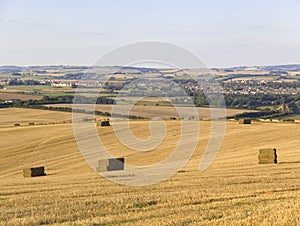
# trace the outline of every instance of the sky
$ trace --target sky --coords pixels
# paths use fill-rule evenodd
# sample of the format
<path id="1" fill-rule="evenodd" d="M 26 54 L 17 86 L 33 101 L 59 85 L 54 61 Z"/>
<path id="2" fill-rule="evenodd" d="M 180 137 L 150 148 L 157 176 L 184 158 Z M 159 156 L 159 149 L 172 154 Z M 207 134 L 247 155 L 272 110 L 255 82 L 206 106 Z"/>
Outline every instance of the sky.
<path id="1" fill-rule="evenodd" d="M 287 64 L 300 63 L 300 0 L 189 0 L 183 1 L 159 0 L 81 0 L 22 0 L 0 0 L 0 65 L 93 65 L 99 58 L 113 49 L 133 42 L 146 41 L 161 41 L 176 44 L 196 54 L 209 67 L 222 67 Z"/>

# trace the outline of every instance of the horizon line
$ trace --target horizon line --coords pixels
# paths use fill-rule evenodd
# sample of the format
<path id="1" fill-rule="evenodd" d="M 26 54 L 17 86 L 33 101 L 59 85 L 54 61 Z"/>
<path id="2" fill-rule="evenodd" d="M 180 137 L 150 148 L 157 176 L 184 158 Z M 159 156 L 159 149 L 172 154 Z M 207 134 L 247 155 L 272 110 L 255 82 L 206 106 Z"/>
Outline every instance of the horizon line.
<path id="1" fill-rule="evenodd" d="M 89 67 L 87 68 L 96 67 L 121 67 L 140 68 L 159 69 L 179 69 L 177 68 L 161 68 L 142 66 L 141 67 L 137 66 L 132 66 L 128 65 L 124 66 L 120 65 L 106 65 L 102 66 L 98 65 L 91 65 L 77 64 L 71 65 L 73 64 L 48 64 L 28 65 L 19 65 L 10 64 L 6 65 L 0 65 L 0 67 L 21 67 L 25 68 L 34 67 Z M 222 69 L 235 68 L 248 67 L 246 68 L 255 67 L 263 67 L 282 66 L 294 66 L 299 65 L 300 67 L 300 63 L 288 63 L 286 64 L 269 64 L 263 65 L 265 64 L 259 65 L 243 65 L 229 66 L 225 66 L 227 67 L 221 66 L 222 67 L 215 66 L 203 68 L 181 68 L 183 69 L 187 69 L 191 70 L 196 69 Z"/>

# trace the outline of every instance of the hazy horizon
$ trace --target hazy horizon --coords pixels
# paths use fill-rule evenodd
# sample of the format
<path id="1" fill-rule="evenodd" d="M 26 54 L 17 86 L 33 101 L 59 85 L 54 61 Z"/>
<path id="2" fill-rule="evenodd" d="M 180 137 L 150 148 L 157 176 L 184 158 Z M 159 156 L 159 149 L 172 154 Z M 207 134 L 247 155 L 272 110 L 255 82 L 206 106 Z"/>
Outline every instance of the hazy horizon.
<path id="1" fill-rule="evenodd" d="M 105 65 L 101 66 L 97 65 L 87 65 L 81 64 L 83 65 L 75 64 L 77 65 L 65 64 L 43 64 L 37 65 L 39 64 L 33 65 L 15 65 L 12 64 L 8 65 L 0 65 L 0 67 L 57 67 L 61 66 L 68 67 L 128 67 L 137 68 L 164 69 L 177 69 L 179 68 L 171 67 L 161 67 L 141 66 L 132 66 L 112 65 Z M 256 67 L 263 67 L 282 66 L 288 66 L 299 65 L 300 67 L 300 63 L 288 63 L 286 64 L 260 65 L 238 65 L 227 67 L 208 67 L 207 69 L 214 69 L 212 68 L 223 69 L 221 68 L 227 69 L 241 67 L 249 67 L 247 68 Z M 191 70 L 196 69 L 205 69 L 207 68 L 182 68 L 185 69 Z"/>

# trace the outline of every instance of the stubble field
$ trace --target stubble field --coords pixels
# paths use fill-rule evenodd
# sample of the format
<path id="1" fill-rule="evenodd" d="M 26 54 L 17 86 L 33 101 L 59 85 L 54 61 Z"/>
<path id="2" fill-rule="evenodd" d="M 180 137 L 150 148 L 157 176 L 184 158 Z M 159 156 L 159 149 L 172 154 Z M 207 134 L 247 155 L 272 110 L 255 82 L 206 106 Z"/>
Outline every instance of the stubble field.
<path id="1" fill-rule="evenodd" d="M 180 107 L 176 106 L 176 108 L 172 106 L 153 106 L 149 105 L 145 106 L 139 105 L 134 105 L 130 112 L 131 115 L 144 117 L 149 118 L 156 117 L 160 117 L 166 119 L 172 118 L 173 117 L 177 118 L 177 119 L 181 117 L 178 111 L 182 112 L 182 117 L 186 118 L 190 118 L 193 114 L 194 111 L 197 111 L 198 117 L 200 119 L 207 119 L 211 118 L 211 112 L 210 108 L 198 107 L 193 108 L 189 107 Z M 113 108 L 117 109 L 117 113 L 120 112 L 126 112 L 125 110 L 129 106 L 118 105 L 98 104 L 94 105 L 88 104 L 76 104 L 76 107 L 80 109 L 94 109 L 98 111 L 105 112 L 112 112 Z M 223 117 L 228 116 L 226 117 L 232 116 L 246 112 L 251 112 L 251 110 L 235 109 L 226 109 L 225 116 L 221 115 L 224 111 L 221 109 L 215 108 L 214 113 Z M 45 106 L 60 107 L 66 107 L 71 108 L 74 106 L 71 104 L 51 104 Z"/>
<path id="2" fill-rule="evenodd" d="M 71 123 L 52 123 L 71 120 L 71 113 L 11 108 L 13 109 L 0 109 L 0 138 L 1 142 L 0 157 L 0 225 L 38 225 L 42 224 L 63 225 L 226 225 L 300 225 L 300 142 L 299 138 L 300 130 L 299 124 L 278 123 L 254 123 L 250 125 L 240 125 L 236 122 L 227 122 L 224 141 L 216 160 L 204 173 L 197 170 L 210 135 L 210 121 L 200 121 L 200 131 L 199 142 L 193 156 L 187 166 L 174 176 L 158 184 L 142 187 L 132 187 L 116 184 L 100 176 L 87 165 L 76 145 Z M 98 134 L 106 147 L 114 155 L 124 155 L 130 164 L 150 164 L 166 158 L 174 150 L 174 145 L 180 136 L 180 121 L 166 121 L 167 134 L 161 145 L 155 150 L 144 153 L 134 152 L 125 148 L 116 138 L 112 127 L 97 127 Z M 277 147 L 279 164 L 269 165 L 259 165 L 257 160 L 258 148 Z M 44 177 L 22 178 L 22 168 L 44 165 L 48 175 Z M 148 121 L 131 121 L 132 133 L 141 138 L 149 136 Z M 30 125 L 12 126 L 16 122 L 21 122 L 35 121 L 46 122 L 42 125 Z"/>

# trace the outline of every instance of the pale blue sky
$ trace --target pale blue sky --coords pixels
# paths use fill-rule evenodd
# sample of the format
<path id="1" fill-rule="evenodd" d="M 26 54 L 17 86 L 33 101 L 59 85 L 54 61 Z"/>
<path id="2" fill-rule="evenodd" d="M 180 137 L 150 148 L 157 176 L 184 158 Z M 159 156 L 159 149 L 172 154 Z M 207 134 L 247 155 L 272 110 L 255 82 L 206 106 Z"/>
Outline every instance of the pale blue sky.
<path id="1" fill-rule="evenodd" d="M 184 47 L 195 53 L 210 67 L 226 67 L 242 65 L 266 65 L 300 63 L 300 1 L 294 0 L 248 0 L 209 0 L 166 1 L 148 0 L 141 1 L 101 0 L 74 1 L 60 0 L 0 0 L 0 65 L 55 65 L 59 64 L 78 65 L 91 65 L 101 56 L 116 47 L 132 42 L 147 40 L 167 41 Z"/>

